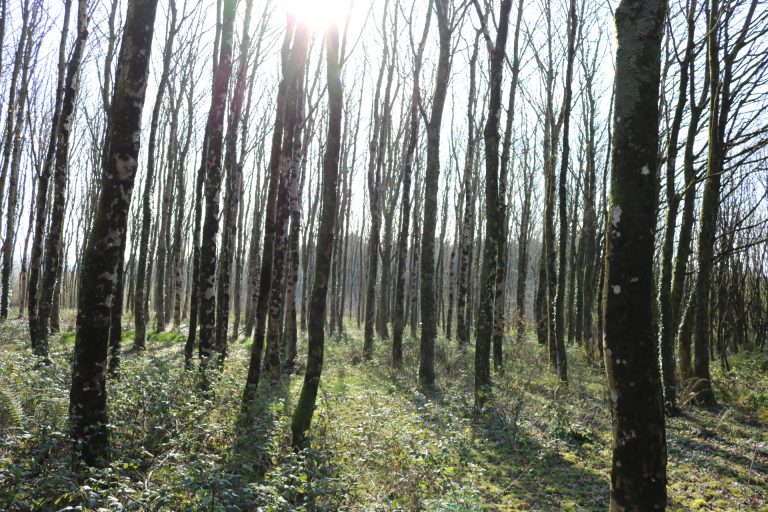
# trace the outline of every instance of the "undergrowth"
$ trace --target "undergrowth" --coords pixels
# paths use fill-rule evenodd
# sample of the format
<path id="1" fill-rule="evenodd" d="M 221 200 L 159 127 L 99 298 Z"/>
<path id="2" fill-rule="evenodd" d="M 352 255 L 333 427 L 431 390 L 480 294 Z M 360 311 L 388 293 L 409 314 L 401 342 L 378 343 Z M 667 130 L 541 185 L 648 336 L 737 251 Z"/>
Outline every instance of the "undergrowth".
<path id="1" fill-rule="evenodd" d="M 578 347 L 569 347 L 570 386 L 562 388 L 547 364 L 546 352 L 534 342 L 505 345 L 504 375 L 494 375 L 494 393 L 481 415 L 472 409 L 473 353 L 462 350 L 451 340 L 439 339 L 436 349 L 437 390 L 427 395 L 416 389 L 417 341 L 405 340 L 405 369 L 396 373 L 388 367 L 388 343 L 377 339 L 374 360 L 363 362 L 361 336 L 351 325 L 343 336 L 328 336 L 326 362 L 310 438 L 312 448 L 296 454 L 290 448 L 290 416 L 301 384 L 302 363 L 278 385 L 261 385 L 256 404 L 247 418 L 241 415 L 240 403 L 250 350 L 247 340 L 232 342 L 224 371 L 183 369 L 184 336 L 175 332 L 149 333 L 146 353 L 130 351 L 131 331 L 126 331 L 120 373 L 108 382 L 112 462 L 106 469 L 84 468 L 74 456 L 67 434 L 67 411 L 73 332 L 65 331 L 52 341 L 51 361 L 44 365 L 30 354 L 23 322 L 8 322 L 0 326 L 0 510 L 429 510 L 452 511 L 493 510 L 605 510 L 608 506 L 610 451 L 610 417 L 601 368 L 587 365 Z M 720 407 L 709 410 L 685 409 L 680 416 L 668 419 L 669 482 L 670 510 L 767 510 L 765 491 L 768 485 L 768 356 L 746 352 L 732 358 L 733 372 L 714 372 Z M 212 382 L 205 392 L 199 382 Z"/>

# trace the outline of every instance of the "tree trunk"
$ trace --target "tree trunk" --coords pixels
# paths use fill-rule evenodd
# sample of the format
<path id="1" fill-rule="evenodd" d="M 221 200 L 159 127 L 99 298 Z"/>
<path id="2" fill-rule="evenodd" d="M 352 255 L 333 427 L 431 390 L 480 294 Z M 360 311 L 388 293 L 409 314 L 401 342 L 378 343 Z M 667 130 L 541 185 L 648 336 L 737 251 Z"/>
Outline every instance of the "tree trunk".
<path id="1" fill-rule="evenodd" d="M 316 250 L 315 269 L 309 315 L 308 333 L 309 332 L 307 365 L 301 393 L 291 423 L 293 448 L 300 449 L 306 447 L 306 434 L 310 427 L 322 370 L 324 347 L 324 327 L 328 280 L 334 241 L 334 225 L 337 214 L 337 181 L 341 140 L 341 125 L 343 94 L 340 76 L 340 68 L 338 50 L 338 33 L 334 27 L 328 31 L 326 38 L 327 77 L 329 97 L 328 132 L 323 163 L 323 198 Z"/>
<path id="2" fill-rule="evenodd" d="M 488 41 L 490 57 L 488 116 L 484 130 L 485 162 L 485 204 L 486 220 L 485 239 L 480 281 L 479 312 L 476 333 L 475 364 L 475 408 L 482 409 L 491 387 L 490 364 L 490 354 L 493 331 L 500 238 L 504 235 L 501 204 L 502 200 L 499 191 L 499 158 L 501 98 L 501 88 L 503 76 L 503 68 L 512 0 L 501 0 L 498 29 L 494 46 Z"/>
<path id="3" fill-rule="evenodd" d="M 660 47 L 666 7 L 665 0 L 623 0 L 616 11 L 617 40 L 614 127 L 611 179 L 611 208 L 608 226 L 605 283 L 605 362 L 613 421 L 613 445 L 611 479 L 611 511 L 664 510 L 666 504 L 666 447 L 663 403 L 657 357 L 654 323 L 654 281 L 653 276 L 654 234 L 657 200 L 659 92 L 660 74 Z"/>
<path id="4" fill-rule="evenodd" d="M 110 132 L 106 141 L 108 150 L 95 217 L 84 252 L 80 286 L 69 411 L 76 447 L 82 458 L 88 465 L 103 465 L 109 458 L 108 420 L 106 406 L 106 373 L 111 300 L 116 280 L 117 266 L 120 260 L 120 240 L 127 226 L 127 218 L 139 155 L 141 114 L 143 109 L 151 51 L 152 37 L 157 4 L 156 0 L 130 0 L 128 4 L 110 118 Z"/>
<path id="5" fill-rule="evenodd" d="M 568 226 L 567 205 L 566 201 L 568 161 L 570 149 L 569 138 L 570 118 L 571 114 L 573 66 L 575 55 L 575 38 L 577 21 L 576 16 L 576 0 L 570 0 L 570 4 L 568 24 L 568 39 L 567 64 L 562 116 L 563 120 L 563 138 L 560 170 L 558 184 L 559 235 L 557 281 L 554 305 L 555 347 L 558 377 L 561 383 L 568 383 L 564 319 L 565 315 L 566 271 L 566 253 Z"/>
<path id="6" fill-rule="evenodd" d="M 204 191 L 205 199 L 205 208 L 200 249 L 199 299 L 200 345 L 201 364 L 205 365 L 207 359 L 211 357 L 214 349 L 218 350 L 215 337 L 216 331 L 216 242 L 219 226 L 219 210 L 222 169 L 224 126 L 228 92 L 232 69 L 232 49 L 236 4 L 235 0 L 223 0 L 222 28 L 218 61 L 213 81 L 211 105 L 208 118 L 209 134 L 205 163 L 206 170 Z"/>
<path id="7" fill-rule="evenodd" d="M 237 162 L 237 136 L 241 124 L 243 104 L 248 73 L 248 56 L 250 44 L 250 38 L 248 33 L 251 17 L 253 1 L 248 0 L 246 4 L 237 74 L 231 100 L 226 138 L 224 168 L 227 175 L 227 181 L 223 217 L 222 243 L 217 270 L 215 258 L 211 269 L 214 274 L 218 271 L 216 285 L 215 306 L 215 334 L 214 347 L 220 358 L 225 358 L 227 354 L 227 335 L 230 306 L 230 287 L 231 269 L 237 236 L 237 214 L 242 185 L 242 162 Z M 222 50 L 229 44 L 228 56 L 223 53 L 220 62 L 228 61 L 231 75 L 231 60 L 232 56 L 231 41 L 232 34 L 225 34 Z M 218 203 L 218 190 L 214 201 Z M 213 242 L 218 226 L 215 226 Z M 218 204 L 215 212 L 218 218 Z M 234 18 L 234 5 L 231 14 Z M 235 286 L 239 291 L 239 282 Z M 223 129 L 223 112 L 222 114 L 222 131 Z M 219 189 L 221 179 L 219 176 Z M 221 97 L 225 97 L 225 91 Z"/>
<path id="8" fill-rule="evenodd" d="M 170 67 L 173 51 L 173 43 L 177 29 L 175 2 L 170 2 L 171 20 L 166 37 L 163 58 L 163 66 L 150 122 L 150 128 L 147 155 L 147 170 L 142 198 L 142 221 L 137 268 L 134 305 L 134 320 L 135 324 L 134 347 L 138 350 L 144 350 L 146 343 L 146 328 L 148 311 L 146 309 L 146 286 L 151 284 L 148 275 L 151 271 L 148 266 L 148 252 L 152 214 L 151 208 L 153 188 L 155 179 L 155 157 L 157 133 L 162 105 L 170 74 Z"/>
<path id="9" fill-rule="evenodd" d="M 420 345 L 419 378 L 419 385 L 426 389 L 433 388 L 435 379 L 434 362 L 434 349 L 437 327 L 435 288 L 435 243 L 436 217 L 438 209 L 437 200 L 440 172 L 440 135 L 443 113 L 450 77 L 451 29 L 448 10 L 448 2 L 444 0 L 434 0 L 433 6 L 437 18 L 439 37 L 439 54 L 430 115 L 427 124 L 427 162 L 424 181 L 425 186 L 424 201 L 423 229 L 421 239 L 421 311 L 422 325 Z"/>
<path id="10" fill-rule="evenodd" d="M 54 292 L 61 263 L 62 234 L 65 210 L 69 146 L 69 139 L 72 126 L 76 99 L 79 86 L 80 65 L 88 35 L 87 0 L 79 0 L 77 14 L 77 39 L 67 68 L 59 129 L 56 139 L 55 161 L 53 177 L 54 187 L 51 205 L 51 213 L 45 245 L 43 268 L 40 286 L 41 292 L 38 305 L 38 331 L 41 353 L 47 353 L 49 324 L 54 303 Z"/>

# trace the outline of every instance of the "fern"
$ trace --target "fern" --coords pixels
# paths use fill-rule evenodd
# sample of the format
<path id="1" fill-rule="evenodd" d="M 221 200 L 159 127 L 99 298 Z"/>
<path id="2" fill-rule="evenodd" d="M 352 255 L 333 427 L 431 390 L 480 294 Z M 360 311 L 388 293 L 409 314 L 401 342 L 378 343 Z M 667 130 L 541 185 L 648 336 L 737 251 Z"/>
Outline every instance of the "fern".
<path id="1" fill-rule="evenodd" d="M 4 429 L 11 428 L 22 428 L 24 421 L 24 414 L 21 406 L 14 394 L 5 386 L 0 383 L 0 428 Z"/>

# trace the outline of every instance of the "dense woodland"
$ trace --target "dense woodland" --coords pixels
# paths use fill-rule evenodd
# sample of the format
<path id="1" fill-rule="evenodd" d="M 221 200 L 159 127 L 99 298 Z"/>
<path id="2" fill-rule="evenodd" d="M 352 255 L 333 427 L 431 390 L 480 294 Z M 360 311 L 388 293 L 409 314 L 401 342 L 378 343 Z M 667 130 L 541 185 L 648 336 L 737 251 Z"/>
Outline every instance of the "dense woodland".
<path id="1" fill-rule="evenodd" d="M 0 0 L 0 241 L 0 510 L 768 510 L 768 4 L 761 0 L 431 0 L 417 3 L 398 0 Z"/>

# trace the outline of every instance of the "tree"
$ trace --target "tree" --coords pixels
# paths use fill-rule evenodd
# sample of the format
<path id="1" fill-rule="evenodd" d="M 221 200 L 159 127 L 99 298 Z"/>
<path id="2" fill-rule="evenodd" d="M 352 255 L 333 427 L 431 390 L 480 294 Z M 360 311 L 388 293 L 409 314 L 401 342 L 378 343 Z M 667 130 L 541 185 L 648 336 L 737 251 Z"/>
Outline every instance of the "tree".
<path id="1" fill-rule="evenodd" d="M 307 366 L 300 396 L 291 423 L 293 447 L 298 449 L 306 447 L 306 434 L 310 427 L 322 370 L 324 349 L 325 317 L 327 290 L 334 240 L 335 221 L 338 214 L 337 207 L 338 192 L 337 181 L 341 143 L 341 127 L 343 100 L 343 93 L 340 75 L 339 38 L 337 29 L 333 27 L 327 31 L 325 43 L 326 47 L 328 99 L 329 103 L 328 126 L 323 164 L 323 189 L 322 206 L 316 251 L 315 270 L 309 309 L 308 332 L 309 333 Z"/>
<path id="2" fill-rule="evenodd" d="M 506 44 L 508 33 L 512 0 L 502 0 L 500 8 L 499 21 L 495 44 L 487 40 L 490 56 L 489 94 L 488 115 L 484 131 L 486 177 L 485 175 L 486 215 L 485 241 L 480 282 L 480 305 L 476 336 L 475 363 L 475 406 L 481 409 L 490 390 L 490 354 L 493 331 L 496 290 L 499 236 L 504 234 L 503 223 L 499 192 L 499 158 L 501 98 L 501 91 Z M 479 3 L 475 2 L 478 12 L 480 11 Z"/>
<path id="3" fill-rule="evenodd" d="M 605 362 L 613 421 L 611 485 L 611 510 L 663 510 L 666 505 L 666 447 L 663 404 L 653 321 L 654 285 L 653 272 L 654 238 L 657 198 L 660 49 L 666 6 L 665 0 L 623 0 L 615 12 L 618 43 L 616 57 L 614 131 L 612 155 L 610 204 L 605 275 Z"/>
<path id="4" fill-rule="evenodd" d="M 109 457 L 106 375 L 107 356 L 111 300 L 116 280 L 117 266 L 122 260 L 120 240 L 127 226 L 127 216 L 136 172 L 140 141 L 141 116 L 144 104 L 157 0 L 130 0 L 127 7 L 111 112 L 104 171 L 93 223 L 84 252 L 79 294 L 69 411 L 76 447 L 84 462 L 90 465 L 102 465 Z"/>
<path id="5" fill-rule="evenodd" d="M 69 139 L 73 123 L 74 109 L 79 86 L 80 65 L 88 35 L 87 1 L 79 0 L 77 11 L 77 38 L 67 69 L 61 111 L 61 118 L 56 139 L 55 162 L 53 176 L 54 185 L 48 234 L 46 238 L 42 273 L 40 286 L 42 292 L 39 297 L 38 310 L 39 319 L 38 332 L 39 337 L 38 342 L 43 350 L 47 352 L 47 341 L 50 317 L 54 301 L 54 291 L 61 262 L 62 236 L 66 198 L 66 190 L 68 169 Z"/>
<path id="6" fill-rule="evenodd" d="M 174 41 L 178 28 L 176 18 L 175 1 L 170 1 L 170 15 L 167 28 L 160 81 L 158 85 L 150 122 L 150 128 L 147 155 L 147 168 L 142 199 L 142 220 L 140 237 L 135 291 L 134 308 L 135 325 L 134 346 L 140 350 L 144 350 L 146 339 L 147 310 L 145 312 L 146 302 L 146 287 L 149 280 L 146 276 L 149 272 L 148 263 L 148 248 L 152 215 L 151 207 L 153 190 L 155 178 L 157 133 L 163 103 L 170 76 Z"/>
<path id="7" fill-rule="evenodd" d="M 726 139 L 726 130 L 733 99 L 731 91 L 735 63 L 739 52 L 745 45 L 758 0 L 751 0 L 740 31 L 732 46 L 726 45 L 721 76 L 720 33 L 722 29 L 726 34 L 734 11 L 725 10 L 721 12 L 719 0 L 711 0 L 708 21 L 708 35 L 707 39 L 709 75 L 709 103 L 710 107 L 708 140 L 707 171 L 700 215 L 700 230 L 698 239 L 697 258 L 699 267 L 694 286 L 692 300 L 693 318 L 694 355 L 693 376 L 695 380 L 691 388 L 696 404 L 711 405 L 715 402 L 709 367 L 711 317 L 709 299 L 717 221 L 720 202 L 720 190 L 727 148 Z"/>
<path id="8" fill-rule="evenodd" d="M 201 242 L 199 280 L 200 353 L 203 365 L 212 354 L 212 350 L 221 348 L 215 346 L 216 308 L 216 240 L 218 232 L 219 212 L 224 136 L 224 124 L 230 79 L 232 72 L 232 49 L 236 4 L 235 0 L 223 0 L 222 27 L 218 60 L 213 82 L 212 97 L 208 120 L 209 131 L 205 159 L 205 209 Z"/>
<path id="9" fill-rule="evenodd" d="M 277 212 L 279 200 L 282 175 L 284 167 L 283 154 L 283 138 L 293 141 L 294 130 L 297 124 L 296 114 L 297 104 L 303 98 L 296 98 L 300 87 L 297 81 L 297 73 L 301 75 L 303 87 L 303 71 L 307 48 L 307 27 L 297 25 L 296 20 L 289 16 L 281 50 L 282 77 L 277 90 L 275 122 L 272 137 L 269 164 L 269 185 L 266 204 L 265 223 L 259 284 L 253 291 L 259 293 L 256 300 L 253 341 L 250 357 L 248 374 L 243 397 L 243 407 L 247 409 L 253 400 L 260 377 L 265 334 L 267 323 L 267 311 L 270 305 L 276 238 L 281 227 Z M 274 339 L 272 370 L 279 372 L 279 353 Z M 278 360 L 274 361 L 274 356 L 278 356 Z M 284 197 L 279 201 L 286 202 Z M 289 104 L 292 111 L 288 112 Z M 298 155 L 287 155 L 293 157 Z"/>
<path id="10" fill-rule="evenodd" d="M 406 321 L 405 311 L 406 307 L 406 272 L 411 211 L 411 183 L 413 171 L 413 164 L 419 133 L 419 124 L 418 111 L 420 99 L 420 86 L 419 82 L 425 45 L 429 31 L 432 10 L 428 9 L 427 16 L 421 39 L 415 52 L 414 56 L 411 99 L 409 114 L 408 140 L 403 167 L 400 230 L 398 236 L 397 259 L 395 293 L 395 312 L 393 325 L 392 366 L 399 369 L 402 364 L 402 339 Z"/>
<path id="11" fill-rule="evenodd" d="M 437 321 L 435 279 L 435 239 L 437 207 L 437 194 L 439 186 L 440 164 L 440 134 L 444 107 L 450 78 L 452 21 L 449 15 L 450 0 L 433 0 L 430 8 L 435 8 L 439 37 L 439 54 L 430 114 L 427 123 L 427 160 L 424 181 L 424 209 L 420 259 L 421 275 L 421 309 L 422 327 L 420 343 L 419 385 L 427 389 L 433 387 L 435 379 L 434 362 L 434 348 L 437 331 Z"/>
<path id="12" fill-rule="evenodd" d="M 678 151 L 678 139 L 688 95 L 689 69 L 694 56 L 695 16 L 698 0 L 690 0 L 687 12 L 687 37 L 682 59 L 678 58 L 680 70 L 678 97 L 667 139 L 666 182 L 665 187 L 667 210 L 662 249 L 662 256 L 658 298 L 660 319 L 659 346 L 665 405 L 668 413 L 674 413 L 677 407 L 676 402 L 677 383 L 676 382 L 674 340 L 675 326 L 673 313 L 672 292 L 672 272 L 675 231 L 678 207 L 681 198 L 675 189 L 676 166 Z"/>
<path id="13" fill-rule="evenodd" d="M 577 28 L 576 0 L 570 0 L 570 5 L 568 17 L 568 38 L 567 61 L 563 105 L 561 113 L 563 121 L 563 138 L 560 171 L 558 182 L 559 236 L 558 255 L 558 263 L 556 293 L 554 303 L 554 316 L 556 365 L 559 380 L 564 383 L 568 382 L 567 369 L 567 362 L 565 346 L 565 311 L 566 249 L 568 226 L 568 219 L 566 205 L 567 175 L 570 151 L 569 136 L 572 96 L 573 69 L 575 56 L 575 40 Z"/>
<path id="14" fill-rule="evenodd" d="M 64 13 L 58 60 L 58 71 L 50 134 L 47 144 L 46 154 L 38 180 L 38 189 L 35 201 L 35 209 L 37 213 L 34 223 L 34 232 L 30 260 L 28 288 L 28 313 L 30 338 L 32 347 L 37 353 L 43 356 L 47 355 L 47 346 L 39 344 L 38 323 L 38 299 L 41 262 L 43 255 L 43 240 L 47 217 L 45 213 L 48 200 L 48 191 L 51 173 L 56 153 L 56 143 L 60 130 L 61 107 L 63 101 L 67 62 L 66 57 L 66 50 L 72 1 L 67 0 L 64 5 Z M 5 19 L 3 15 L 3 25 Z"/>

